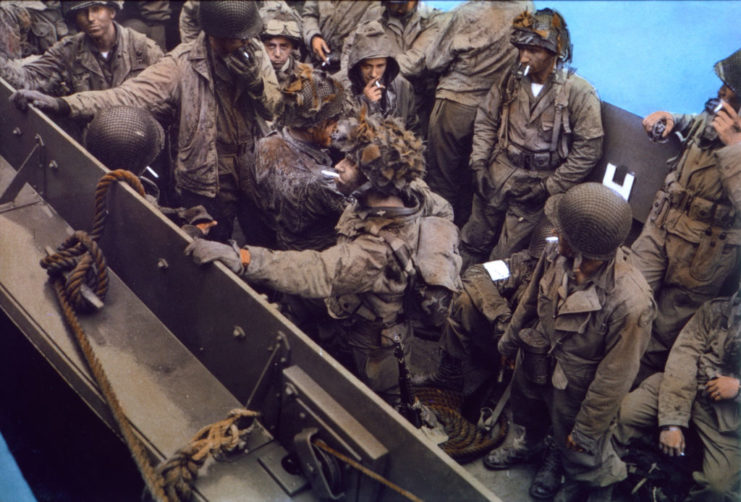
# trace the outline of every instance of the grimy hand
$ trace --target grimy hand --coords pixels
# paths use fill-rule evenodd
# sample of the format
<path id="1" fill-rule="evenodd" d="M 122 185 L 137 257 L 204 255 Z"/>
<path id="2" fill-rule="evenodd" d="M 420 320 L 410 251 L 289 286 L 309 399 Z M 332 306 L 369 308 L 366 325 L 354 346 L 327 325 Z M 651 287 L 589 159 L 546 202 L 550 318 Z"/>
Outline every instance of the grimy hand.
<path id="1" fill-rule="evenodd" d="M 705 386 L 705 390 L 708 396 L 711 400 L 718 401 L 735 398 L 738 394 L 740 385 L 739 379 L 732 377 L 721 375 L 707 382 Z"/>
<path id="2" fill-rule="evenodd" d="M 364 94 L 368 100 L 374 103 L 379 101 L 383 94 L 383 90 L 386 87 L 380 83 L 377 79 L 371 79 L 366 85 L 363 90 Z"/>
<path id="3" fill-rule="evenodd" d="M 723 101 L 721 110 L 717 113 L 713 119 L 712 124 L 718 134 L 719 139 L 726 145 L 736 144 L 741 142 L 741 119 L 738 114 L 727 102 Z"/>
<path id="4" fill-rule="evenodd" d="M 681 428 L 677 426 L 673 426 L 660 432 L 659 443 L 660 448 L 663 453 L 669 456 L 680 456 L 684 455 L 685 443 L 685 439 Z"/>
<path id="5" fill-rule="evenodd" d="M 319 35 L 315 35 L 311 41 L 312 52 L 323 61 L 327 61 L 327 56 L 331 51 L 325 40 Z"/>
<path id="6" fill-rule="evenodd" d="M 650 137 L 655 124 L 662 120 L 664 120 L 666 124 L 665 130 L 662 134 L 662 138 L 666 138 L 671 132 L 674 126 L 674 120 L 671 113 L 664 111 L 656 111 L 645 117 L 642 122 L 644 129 L 649 136 Z"/>

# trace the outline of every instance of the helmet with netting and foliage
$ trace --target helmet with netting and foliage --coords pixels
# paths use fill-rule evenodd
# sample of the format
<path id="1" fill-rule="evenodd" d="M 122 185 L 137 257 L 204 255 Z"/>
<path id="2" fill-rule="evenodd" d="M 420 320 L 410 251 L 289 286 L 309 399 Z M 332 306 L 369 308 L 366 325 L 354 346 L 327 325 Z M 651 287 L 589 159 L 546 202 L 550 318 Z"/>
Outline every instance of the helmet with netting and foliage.
<path id="1" fill-rule="evenodd" d="M 561 14 L 554 10 L 547 8 L 532 13 L 526 10 L 515 18 L 510 42 L 517 47 L 526 46 L 532 46 L 541 47 L 557 55 L 559 63 L 567 63 L 571 60 L 573 48 L 570 41 L 570 36 L 566 23 Z"/>
<path id="2" fill-rule="evenodd" d="M 317 125 L 325 120 L 339 118 L 343 110 L 344 89 L 341 83 L 323 71 L 306 64 L 297 64 L 296 70 L 287 85 L 282 89 L 284 109 L 280 119 L 281 125 L 290 127 L 305 128 Z"/>
<path id="3" fill-rule="evenodd" d="M 404 128 L 400 121 L 394 117 L 370 116 L 364 106 L 357 116 L 348 118 L 341 122 L 335 134 L 335 143 L 346 155 L 351 160 L 357 164 L 360 171 L 368 180 L 373 189 L 385 195 L 397 195 L 407 193 L 410 182 L 423 176 L 425 171 L 422 142 L 410 131 Z"/>
<path id="4" fill-rule="evenodd" d="M 152 163 L 164 146 L 165 136 L 163 128 L 147 109 L 128 106 L 117 106 L 99 111 L 89 125 L 85 133 L 84 142 L 88 151 L 111 170 L 126 169 L 140 175 L 144 169 Z"/>
<path id="5" fill-rule="evenodd" d="M 602 260 L 610 259 L 629 234 L 632 224 L 632 212 L 629 203 L 612 189 L 594 181 L 576 185 L 563 194 L 555 194 L 546 201 L 545 213 L 558 231 L 560 236 L 572 250 L 589 259 Z"/>
<path id="6" fill-rule="evenodd" d="M 737 96 L 741 97 L 741 49 L 739 49 L 725 59 L 717 62 L 714 66 L 714 70 L 716 74 Z"/>
<path id="7" fill-rule="evenodd" d="M 199 12 L 199 19 L 201 28 L 206 34 L 216 38 L 225 39 L 246 39 L 259 36 L 263 29 L 263 23 L 255 3 L 250 1 L 226 0 L 200 1 Z"/>
<path id="8" fill-rule="evenodd" d="M 122 10 L 124 1 L 120 0 L 121 1 L 64 1 L 60 2 L 63 15 L 69 21 L 73 20 L 74 17 L 78 11 L 98 5 L 114 8 L 118 12 Z"/>

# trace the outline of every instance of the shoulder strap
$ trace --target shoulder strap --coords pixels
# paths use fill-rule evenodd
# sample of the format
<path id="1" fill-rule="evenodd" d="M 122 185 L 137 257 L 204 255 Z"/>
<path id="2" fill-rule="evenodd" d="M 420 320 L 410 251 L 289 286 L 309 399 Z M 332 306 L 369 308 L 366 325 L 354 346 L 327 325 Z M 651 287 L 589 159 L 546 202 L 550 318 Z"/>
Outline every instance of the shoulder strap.
<path id="1" fill-rule="evenodd" d="M 560 134 L 562 128 L 563 116 L 564 111 L 568 105 L 568 93 L 566 92 L 567 82 L 570 75 L 560 70 L 558 70 L 555 76 L 554 85 L 557 86 L 554 104 L 556 110 L 555 115 L 551 141 L 549 148 L 550 152 L 556 152 Z"/>
<path id="2" fill-rule="evenodd" d="M 406 274 L 410 277 L 414 277 L 416 274 L 416 270 L 414 260 L 414 256 L 408 244 L 397 236 L 387 230 L 381 230 L 379 234 L 391 249 L 396 259 Z"/>

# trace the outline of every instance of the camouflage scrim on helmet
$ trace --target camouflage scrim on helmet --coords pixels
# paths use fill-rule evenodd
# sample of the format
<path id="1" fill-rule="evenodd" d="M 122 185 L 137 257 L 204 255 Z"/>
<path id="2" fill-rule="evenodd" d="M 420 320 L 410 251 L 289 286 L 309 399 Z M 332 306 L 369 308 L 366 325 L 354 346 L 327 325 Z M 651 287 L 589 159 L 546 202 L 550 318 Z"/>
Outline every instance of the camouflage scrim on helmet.
<path id="1" fill-rule="evenodd" d="M 525 46 L 535 46 L 544 48 L 557 55 L 560 62 L 565 63 L 571 61 L 573 48 L 570 41 L 570 36 L 566 23 L 561 14 L 554 10 L 546 8 L 537 11 L 533 14 L 527 10 L 518 15 L 513 22 L 513 29 L 510 43 L 518 47 Z"/>
<path id="2" fill-rule="evenodd" d="M 410 182 L 423 176 L 425 171 L 422 142 L 410 131 L 405 129 L 398 119 L 393 117 L 382 118 L 368 115 L 364 106 L 356 117 L 351 117 L 342 122 L 335 136 L 335 143 L 350 159 L 354 161 L 375 190 L 387 195 L 395 195 L 407 192 Z"/>
<path id="3" fill-rule="evenodd" d="M 271 4 L 264 7 L 260 8 L 259 13 L 263 23 L 263 28 L 260 37 L 263 40 L 279 36 L 284 37 L 292 41 L 297 49 L 304 45 L 302 37 L 303 29 L 302 19 L 296 11 L 287 5 L 280 3 Z"/>
<path id="4" fill-rule="evenodd" d="M 165 136 L 163 128 L 150 112 L 144 109 L 127 106 L 119 106 L 100 110 L 90 123 L 85 133 L 84 142 L 88 151 L 110 169 L 127 169 L 139 175 L 157 156 L 164 146 Z"/>
<path id="5" fill-rule="evenodd" d="M 60 3 L 63 15 L 69 20 L 75 16 L 78 11 L 98 5 L 106 6 L 113 8 L 117 11 L 122 11 L 124 2 L 122 0 L 116 1 L 71 1 L 65 0 Z"/>
<path id="6" fill-rule="evenodd" d="M 341 83 L 322 70 L 314 69 L 311 65 L 303 64 L 297 64 L 296 71 L 287 85 L 282 91 L 284 106 L 284 111 L 280 119 L 283 126 L 304 128 L 314 126 L 325 120 L 339 118 L 343 110 L 344 89 Z"/>
<path id="7" fill-rule="evenodd" d="M 741 49 L 739 49 L 725 59 L 717 62 L 714 66 L 715 73 L 736 95 L 741 96 Z"/>
<path id="8" fill-rule="evenodd" d="M 263 31 L 263 23 L 254 2 L 249 1 L 225 0 L 199 2 L 199 14 L 200 26 L 206 34 L 216 38 L 227 39 L 246 39 L 258 36 Z"/>
<path id="9" fill-rule="evenodd" d="M 551 196 L 546 203 L 545 213 L 571 249 L 589 259 L 604 260 L 610 259 L 629 234 L 632 224 L 632 212 L 629 203 L 613 190 L 599 183 L 587 182 L 572 187 L 565 193 Z"/>

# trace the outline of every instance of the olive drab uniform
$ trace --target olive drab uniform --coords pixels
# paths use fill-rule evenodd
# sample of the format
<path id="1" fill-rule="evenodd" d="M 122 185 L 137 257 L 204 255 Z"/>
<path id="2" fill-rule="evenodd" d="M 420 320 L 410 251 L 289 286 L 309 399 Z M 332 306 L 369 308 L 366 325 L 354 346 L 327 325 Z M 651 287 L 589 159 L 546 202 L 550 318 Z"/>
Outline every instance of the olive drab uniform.
<path id="1" fill-rule="evenodd" d="M 254 55 L 258 70 L 254 81 L 247 82 L 232 75 L 222 61 L 216 61 L 209 48 L 205 33 L 201 32 L 194 42 L 181 44 L 159 61 L 134 78 L 116 88 L 105 91 L 80 93 L 64 98 L 71 108 L 71 117 L 90 116 L 102 108 L 120 105 L 147 108 L 160 119 L 175 116 L 178 130 L 176 163 L 174 169 L 175 187 L 183 199 L 179 202 L 186 207 L 202 204 L 220 225 L 212 228 L 209 235 L 217 240 L 223 240 L 229 237 L 235 213 L 244 214 L 254 210 L 254 204 L 245 194 L 248 187 L 242 186 L 248 178 L 244 172 L 253 161 L 254 142 L 260 133 L 255 116 L 270 120 L 281 99 L 274 71 L 260 41 L 253 38 L 249 40 L 249 48 Z M 246 238 L 263 238 L 261 228 L 250 232 L 248 228 L 243 228 Z M 245 227 L 244 219 L 239 222 Z"/>
<path id="2" fill-rule="evenodd" d="M 556 70 L 537 96 L 533 95 L 528 77 L 518 78 L 512 71 L 502 86 L 493 86 L 478 110 L 474 127 L 471 167 L 474 172 L 475 190 L 471 217 L 462 230 L 462 250 L 464 265 L 482 262 L 488 259 L 501 259 L 526 246 L 533 228 L 542 216 L 546 196 L 564 192 L 585 179 L 601 156 L 603 132 L 600 101 L 593 87 L 584 79 L 561 68 Z M 523 188 L 544 179 L 547 192 L 542 200 L 522 202 L 518 198 Z"/>
<path id="3" fill-rule="evenodd" d="M 726 279 L 738 272 L 741 241 L 741 145 L 724 146 L 709 129 L 712 118 L 706 111 L 696 116 L 684 115 L 675 116 L 674 131 L 680 132 L 686 138 L 683 149 L 674 169 L 667 175 L 663 188 L 657 192 L 652 209 L 640 235 L 632 245 L 637 265 L 654 291 L 658 307 L 658 316 L 654 324 L 651 343 L 643 362 L 649 372 L 662 371 L 665 360 L 681 328 L 699 306 L 708 300 L 718 296 Z"/>
<path id="4" fill-rule="evenodd" d="M 12 59 L 17 59 L 42 54 L 59 40 L 69 34 L 69 29 L 63 17 L 59 2 L 25 1 L 16 1 L 14 2 L 3 2 L 0 6 L 0 55 Z"/>
<path id="5" fill-rule="evenodd" d="M 643 381 L 640 386 L 626 397 L 621 406 L 615 436 L 619 443 L 627 446 L 632 440 L 642 437 L 655 437 L 655 428 L 672 425 L 696 430 L 703 445 L 702 470 L 693 474 L 696 486 L 692 488 L 686 500 L 701 501 L 737 501 L 741 495 L 741 436 L 741 409 L 739 397 L 718 401 L 712 401 L 704 390 L 706 383 L 720 374 L 740 378 L 738 361 L 727 364 L 732 343 L 738 344 L 737 321 L 732 321 L 728 298 L 718 298 L 704 304 L 682 329 L 669 355 L 664 373 L 657 373 Z"/>
<path id="6" fill-rule="evenodd" d="M 446 16 L 432 42 L 428 45 L 425 57 L 427 70 L 440 75 L 435 94 L 435 102 L 429 119 L 426 181 L 433 190 L 441 195 L 454 206 L 456 224 L 462 226 L 467 220 L 471 210 L 472 178 L 469 166 L 473 128 L 477 107 L 493 85 L 502 81 L 517 56 L 517 50 L 510 42 L 512 22 L 525 9 L 533 11 L 533 2 L 529 1 L 489 2 L 469 1 L 457 7 Z"/>
<path id="7" fill-rule="evenodd" d="M 630 250 L 623 247 L 594 275 L 580 285 L 576 283 L 568 260 L 559 254 L 557 245 L 548 244 L 536 268 L 531 282 L 498 346 L 500 353 L 511 358 L 519 346 L 516 336 L 535 319 L 535 331 L 544 341 L 549 350 L 543 376 L 524 371 L 530 357 L 527 352 L 516 368 L 510 401 L 514 423 L 524 427 L 529 437 L 543 438 L 548 431 L 549 422 L 542 419 L 543 405 L 547 406 L 554 435 L 568 479 L 599 487 L 607 486 L 626 477 L 625 467 L 610 445 L 610 425 L 638 370 L 640 358 L 648 342 L 651 323 L 655 314 L 650 289 L 641 274 L 631 263 Z M 578 453 L 565 447 L 568 434 L 587 452 Z M 542 376 L 541 383 L 536 383 L 537 376 Z"/>
<path id="8" fill-rule="evenodd" d="M 99 53 L 85 33 L 79 33 L 59 41 L 37 59 L 27 63 L 12 62 L 7 65 L 0 65 L 0 75 L 15 87 L 42 91 L 47 94 L 64 95 L 85 91 L 109 89 L 120 85 L 125 81 L 139 75 L 142 71 L 162 58 L 163 52 L 151 39 L 133 30 L 114 23 L 116 31 L 116 43 L 107 58 Z"/>
<path id="9" fill-rule="evenodd" d="M 337 189 L 333 179 L 321 174 L 322 169 L 331 169 L 333 162 L 327 153 L 314 145 L 296 139 L 285 129 L 271 133 L 258 141 L 255 154 L 255 162 L 249 169 L 249 175 L 253 178 L 250 183 L 254 190 L 254 198 L 263 218 L 276 233 L 275 248 L 296 250 L 309 249 L 322 250 L 336 243 L 337 237 L 335 226 L 347 204 L 347 199 Z"/>
<path id="10" fill-rule="evenodd" d="M 322 251 L 275 251 L 257 247 L 247 246 L 251 256 L 249 265 L 243 274 L 247 279 L 256 280 L 278 291 L 310 298 L 324 298 L 329 313 L 336 321 L 351 352 L 356 374 L 375 391 L 392 403 L 398 397 L 398 368 L 391 343 L 393 336 L 398 335 L 404 340 L 409 334 L 409 324 L 404 317 L 404 297 L 409 279 L 382 233 L 387 232 L 416 249 L 422 216 L 433 216 L 442 227 L 452 226 L 452 211 L 447 203 L 429 190 L 423 182 L 415 181 L 411 185 L 414 202 L 413 207 L 363 208 L 356 202 L 346 209 L 337 225 L 338 239 L 335 245 Z M 438 244 L 449 251 L 449 266 L 444 268 L 457 270 L 460 263 L 452 262 L 456 244 L 439 237 Z"/>

